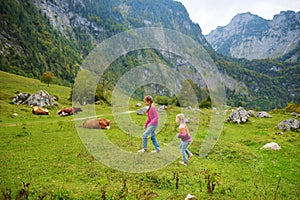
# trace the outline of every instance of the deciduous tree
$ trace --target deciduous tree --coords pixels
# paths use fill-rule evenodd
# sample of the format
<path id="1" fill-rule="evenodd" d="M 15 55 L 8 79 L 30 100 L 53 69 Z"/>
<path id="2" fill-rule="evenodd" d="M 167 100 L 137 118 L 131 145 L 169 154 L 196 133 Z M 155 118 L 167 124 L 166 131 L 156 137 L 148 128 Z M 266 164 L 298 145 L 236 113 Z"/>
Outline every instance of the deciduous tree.
<path id="1" fill-rule="evenodd" d="M 41 82 L 47 83 L 48 85 L 49 88 L 49 84 L 52 83 L 53 83 L 54 79 L 54 74 L 52 72 L 48 71 L 47 71 L 42 75 L 41 80 Z"/>

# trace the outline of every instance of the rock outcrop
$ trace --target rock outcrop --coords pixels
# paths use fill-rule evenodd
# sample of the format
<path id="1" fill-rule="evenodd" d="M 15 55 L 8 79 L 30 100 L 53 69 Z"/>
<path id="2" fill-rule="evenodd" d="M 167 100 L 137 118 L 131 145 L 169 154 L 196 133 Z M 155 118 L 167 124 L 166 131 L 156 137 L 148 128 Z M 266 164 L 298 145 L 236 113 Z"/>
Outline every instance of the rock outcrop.
<path id="1" fill-rule="evenodd" d="M 277 125 L 277 129 L 278 128 L 284 131 L 288 131 L 290 130 L 300 132 L 300 121 L 296 119 L 287 119 L 282 121 Z"/>
<path id="2" fill-rule="evenodd" d="M 27 104 L 31 106 L 38 106 L 43 107 L 48 106 L 52 106 L 54 101 L 58 99 L 58 97 L 54 96 L 52 96 L 46 91 L 41 90 L 31 95 L 27 93 L 21 93 L 21 92 L 12 99 L 11 103 L 16 104 Z"/>
<path id="3" fill-rule="evenodd" d="M 9 103 L 14 104 L 23 104 L 30 96 L 30 94 L 26 93 L 19 92 L 15 97 L 13 97 L 12 101 Z"/>
<path id="4" fill-rule="evenodd" d="M 31 106 L 41 106 L 39 107 L 51 106 L 53 105 L 52 96 L 46 91 L 41 90 L 41 91 L 36 92 L 36 93 L 31 95 L 24 103 L 26 103 Z"/>
<path id="5" fill-rule="evenodd" d="M 240 107 L 236 109 L 231 111 L 231 113 L 226 120 L 227 122 L 231 122 L 239 124 L 241 123 L 245 123 L 249 120 L 248 119 L 250 116 L 246 110 L 244 108 Z"/>

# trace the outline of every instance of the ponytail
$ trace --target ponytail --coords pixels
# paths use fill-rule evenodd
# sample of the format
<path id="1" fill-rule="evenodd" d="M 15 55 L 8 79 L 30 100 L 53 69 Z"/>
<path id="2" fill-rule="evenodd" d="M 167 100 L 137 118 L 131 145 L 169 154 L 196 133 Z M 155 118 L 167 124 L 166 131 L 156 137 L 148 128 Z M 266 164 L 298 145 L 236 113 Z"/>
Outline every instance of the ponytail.
<path id="1" fill-rule="evenodd" d="M 147 113 L 148 113 L 152 105 L 153 101 L 153 97 L 149 95 L 144 97 L 144 101 L 149 101 L 151 103 L 149 107 L 146 112 Z"/>

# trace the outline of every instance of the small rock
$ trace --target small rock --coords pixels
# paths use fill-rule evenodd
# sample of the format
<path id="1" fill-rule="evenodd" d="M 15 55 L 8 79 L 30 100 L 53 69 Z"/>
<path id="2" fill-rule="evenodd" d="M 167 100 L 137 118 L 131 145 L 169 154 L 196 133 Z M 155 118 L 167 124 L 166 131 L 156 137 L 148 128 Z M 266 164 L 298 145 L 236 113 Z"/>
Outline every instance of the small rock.
<path id="1" fill-rule="evenodd" d="M 247 115 L 250 117 L 254 117 L 254 111 L 253 110 L 249 110 L 248 112 L 247 110 Z"/>
<path id="2" fill-rule="evenodd" d="M 261 150 L 265 149 L 276 150 L 280 150 L 281 148 L 278 144 L 274 142 L 271 142 L 264 145 L 264 146 L 259 149 Z"/>
<path id="3" fill-rule="evenodd" d="M 283 135 L 285 133 L 281 132 L 277 132 L 274 134 L 279 135 Z"/>
<path id="4" fill-rule="evenodd" d="M 163 112 L 161 111 L 167 110 L 167 106 L 165 105 L 163 105 L 159 107 L 158 110 L 158 111 Z"/>
<path id="5" fill-rule="evenodd" d="M 144 115 L 148 108 L 149 107 L 144 107 L 139 109 L 135 112 L 139 115 Z"/>
<path id="6" fill-rule="evenodd" d="M 134 106 L 138 107 L 141 107 L 141 103 L 138 103 Z"/>
<path id="7" fill-rule="evenodd" d="M 297 112 L 292 112 L 291 115 L 295 117 L 300 117 L 300 114 L 296 113 Z"/>
<path id="8" fill-rule="evenodd" d="M 196 200 L 197 199 L 196 196 L 189 194 L 188 194 L 185 199 L 185 200 L 189 200 L 193 199 Z"/>
<path id="9" fill-rule="evenodd" d="M 271 118 L 271 115 L 268 113 L 264 111 L 259 111 L 261 112 L 257 112 L 256 115 L 257 117 L 262 118 Z"/>

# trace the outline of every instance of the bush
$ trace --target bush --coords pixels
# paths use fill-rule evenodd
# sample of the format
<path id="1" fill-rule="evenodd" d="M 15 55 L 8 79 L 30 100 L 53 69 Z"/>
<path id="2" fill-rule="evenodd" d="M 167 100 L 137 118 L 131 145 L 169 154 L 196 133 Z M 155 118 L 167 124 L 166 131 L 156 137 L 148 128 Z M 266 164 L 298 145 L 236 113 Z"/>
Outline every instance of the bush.
<path id="1" fill-rule="evenodd" d="M 207 99 L 201 101 L 199 105 L 199 108 L 211 108 L 212 107 L 211 102 L 210 96 L 208 96 Z"/>
<path id="2" fill-rule="evenodd" d="M 165 96 L 156 96 L 154 101 L 159 104 L 162 105 L 168 105 L 170 100 L 169 97 Z"/>
<path id="3" fill-rule="evenodd" d="M 288 104 L 285 109 L 287 112 L 293 112 L 300 113 L 300 104 L 295 104 L 292 102 Z"/>

